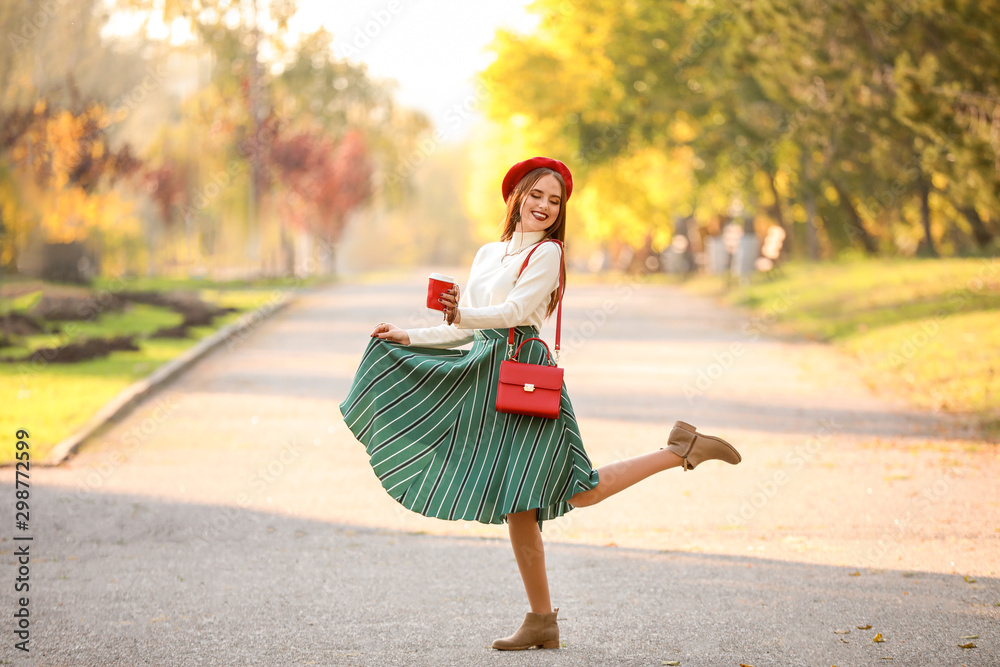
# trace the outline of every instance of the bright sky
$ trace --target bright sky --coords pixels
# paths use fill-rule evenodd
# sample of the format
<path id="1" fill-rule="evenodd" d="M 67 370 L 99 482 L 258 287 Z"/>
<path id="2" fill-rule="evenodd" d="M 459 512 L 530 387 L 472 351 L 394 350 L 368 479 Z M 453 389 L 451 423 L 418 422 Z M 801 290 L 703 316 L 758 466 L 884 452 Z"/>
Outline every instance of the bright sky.
<path id="1" fill-rule="evenodd" d="M 371 75 L 396 79 L 399 83 L 398 98 L 401 103 L 425 111 L 443 132 L 446 142 L 463 138 L 473 124 L 455 112 L 456 105 L 477 106 L 476 89 L 472 84 L 472 76 L 490 63 L 492 56 L 485 50 L 498 27 L 508 27 L 526 33 L 536 25 L 536 17 L 525 12 L 530 0 L 298 0 L 299 11 L 290 26 L 292 31 L 312 31 L 322 25 L 333 34 L 335 55 L 366 63 Z"/>
<path id="2" fill-rule="evenodd" d="M 297 0 L 298 11 L 289 25 L 291 41 L 296 41 L 295 33 L 316 31 L 321 25 L 333 34 L 333 47 L 336 56 L 366 63 L 372 76 L 398 80 L 397 98 L 401 103 L 424 111 L 444 134 L 444 142 L 463 139 L 471 128 L 479 101 L 472 80 L 474 74 L 488 65 L 493 57 L 486 50 L 498 28 L 505 27 L 521 32 L 530 32 L 537 23 L 537 17 L 525 11 L 531 0 Z M 139 28 L 142 16 L 116 12 L 109 23 L 107 32 L 126 34 Z M 161 23 L 149 27 L 149 35 L 162 38 L 171 33 Z M 188 39 L 192 36 L 181 24 L 173 33 L 174 41 Z M 456 106 L 474 110 L 456 113 Z M 268 0 L 260 0 L 258 7 L 265 7 Z M 113 0 L 106 0 L 110 9 Z"/>

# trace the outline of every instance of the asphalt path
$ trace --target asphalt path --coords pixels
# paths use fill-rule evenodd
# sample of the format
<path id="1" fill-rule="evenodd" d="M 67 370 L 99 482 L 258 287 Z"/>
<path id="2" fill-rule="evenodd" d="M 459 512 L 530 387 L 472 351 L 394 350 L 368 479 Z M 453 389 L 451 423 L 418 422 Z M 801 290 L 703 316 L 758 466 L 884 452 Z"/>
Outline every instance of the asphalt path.
<path id="1" fill-rule="evenodd" d="M 681 419 L 735 443 L 745 458 L 738 467 L 710 461 L 693 471 L 670 470 L 591 508 L 582 508 L 544 526 L 553 602 L 559 609 L 562 651 L 492 652 L 490 642 L 515 630 L 527 607 L 504 527 L 429 519 L 403 509 L 384 493 L 338 411 L 373 326 L 382 319 L 407 327 L 437 322 L 421 305 L 426 271 L 391 279 L 361 279 L 304 293 L 290 307 L 229 346 L 223 345 L 120 421 L 102 430 L 61 467 L 30 469 L 30 541 L 14 541 L 14 470 L 0 469 L 0 492 L 4 497 L 0 613 L 5 621 L 0 657 L 8 665 L 665 665 L 1000 665 L 1000 456 L 959 418 L 914 410 L 891 396 L 875 395 L 856 375 L 853 361 L 822 345 L 778 339 L 769 318 L 754 318 L 672 288 L 625 280 L 601 285 L 571 284 L 565 303 L 562 363 L 588 452 L 596 465 L 662 447 L 673 420 Z M 16 649 L 16 549 L 30 549 L 30 654 Z"/>

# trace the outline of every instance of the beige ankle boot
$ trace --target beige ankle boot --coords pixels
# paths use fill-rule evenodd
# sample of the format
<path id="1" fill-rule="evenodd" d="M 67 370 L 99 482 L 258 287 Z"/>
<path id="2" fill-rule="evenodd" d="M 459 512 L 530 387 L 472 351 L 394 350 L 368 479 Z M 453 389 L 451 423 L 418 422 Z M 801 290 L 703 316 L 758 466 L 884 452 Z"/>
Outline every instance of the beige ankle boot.
<path id="1" fill-rule="evenodd" d="M 721 460 L 734 465 L 741 461 L 741 456 L 735 448 L 724 440 L 715 436 L 697 433 L 695 427 L 681 421 L 677 421 L 671 430 L 666 449 L 681 457 L 683 461 L 682 467 L 685 471 L 692 470 L 700 463 L 707 460 Z"/>
<path id="2" fill-rule="evenodd" d="M 545 614 L 527 612 L 524 621 L 514 634 L 505 638 L 495 640 L 492 645 L 492 649 L 507 650 L 520 650 L 532 648 L 560 648 L 557 620 L 558 607 L 553 612 Z"/>

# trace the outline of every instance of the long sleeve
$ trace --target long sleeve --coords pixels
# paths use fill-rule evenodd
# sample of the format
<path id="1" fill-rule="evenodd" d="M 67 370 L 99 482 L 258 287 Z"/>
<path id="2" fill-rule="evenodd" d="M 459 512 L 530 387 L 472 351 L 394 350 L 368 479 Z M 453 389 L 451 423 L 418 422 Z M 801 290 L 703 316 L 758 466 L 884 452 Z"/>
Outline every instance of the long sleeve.
<path id="1" fill-rule="evenodd" d="M 417 347 L 440 348 L 444 349 L 456 347 L 472 342 L 474 338 L 473 332 L 459 329 L 451 325 L 443 324 L 439 326 L 407 330 L 410 340 L 409 346 Z"/>
<path id="2" fill-rule="evenodd" d="M 461 321 L 454 325 L 441 324 L 437 326 L 405 330 L 410 338 L 409 346 L 420 347 L 451 348 L 474 341 L 474 330 L 529 325 L 541 328 L 547 307 L 549 297 L 558 285 L 561 265 L 561 248 L 556 244 L 546 243 L 536 248 L 523 272 L 518 277 L 518 272 L 531 248 L 544 237 L 544 232 L 529 232 L 516 235 L 517 249 L 511 252 L 507 242 L 495 242 L 484 245 L 477 254 L 470 271 L 468 283 L 461 293 L 459 304 Z"/>
<path id="3" fill-rule="evenodd" d="M 534 252 L 524 270 L 501 304 L 478 307 L 460 307 L 461 321 L 455 326 L 460 330 L 495 328 L 507 328 L 529 323 L 533 319 L 541 320 L 541 316 L 536 314 L 540 306 L 547 303 L 549 296 L 558 286 L 561 263 L 561 249 L 554 243 L 545 243 Z M 516 266 L 520 267 L 520 260 Z"/>
<path id="4" fill-rule="evenodd" d="M 406 330 L 410 340 L 409 347 L 424 347 L 444 349 L 462 346 L 473 341 L 474 333 L 470 331 L 463 331 L 454 326 L 444 323 L 436 326 L 411 329 Z M 459 302 L 460 309 L 464 309 L 469 303 L 470 296 L 468 290 L 462 290 Z M 473 262 L 473 266 L 478 262 L 482 254 L 481 248 Z"/>

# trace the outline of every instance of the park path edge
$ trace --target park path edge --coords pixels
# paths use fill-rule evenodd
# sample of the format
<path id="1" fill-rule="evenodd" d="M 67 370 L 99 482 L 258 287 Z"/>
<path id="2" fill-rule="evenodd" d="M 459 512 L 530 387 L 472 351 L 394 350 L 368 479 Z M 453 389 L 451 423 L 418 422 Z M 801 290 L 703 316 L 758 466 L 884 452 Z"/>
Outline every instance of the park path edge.
<path id="1" fill-rule="evenodd" d="M 242 339 L 246 333 L 259 323 L 285 308 L 298 296 L 297 290 L 289 290 L 213 333 L 199 341 L 180 355 L 163 364 L 146 377 L 136 381 L 124 389 L 107 403 L 78 430 L 55 445 L 48 455 L 35 465 L 48 466 L 58 466 L 73 454 L 87 439 L 108 422 L 119 419 L 129 412 L 150 395 L 218 346 L 230 339 Z M 3 465 L 10 466 L 16 462 L 11 462 Z"/>

